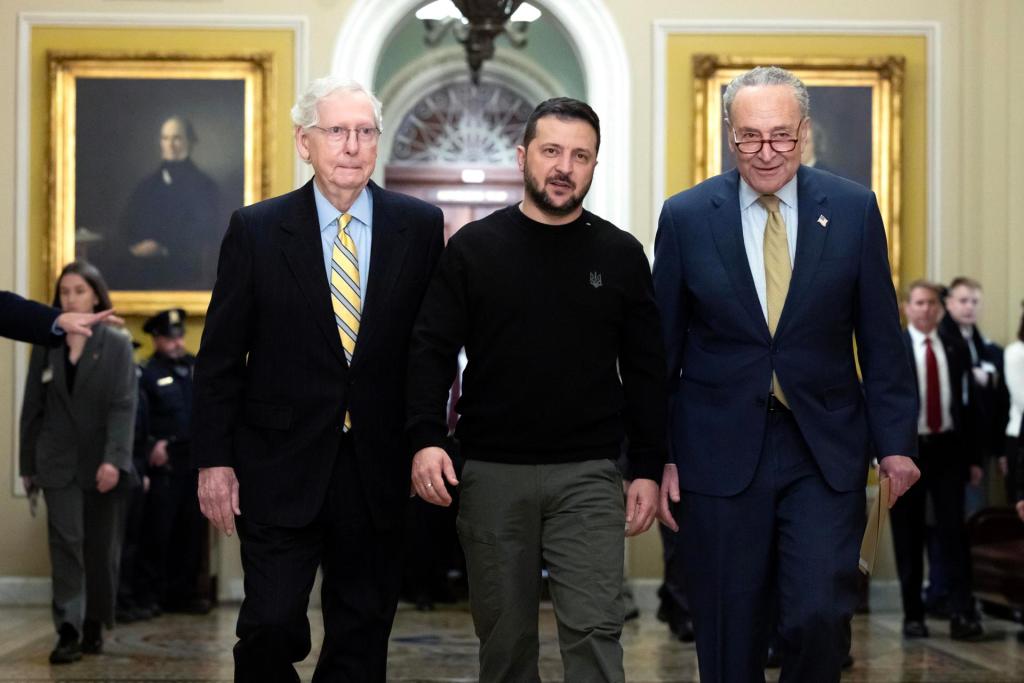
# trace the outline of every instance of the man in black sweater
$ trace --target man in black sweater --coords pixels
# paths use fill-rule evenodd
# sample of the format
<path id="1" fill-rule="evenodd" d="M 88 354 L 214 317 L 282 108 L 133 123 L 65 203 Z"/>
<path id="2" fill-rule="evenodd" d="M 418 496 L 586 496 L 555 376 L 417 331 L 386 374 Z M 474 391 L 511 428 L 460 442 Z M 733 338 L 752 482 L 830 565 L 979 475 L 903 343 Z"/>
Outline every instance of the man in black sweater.
<path id="1" fill-rule="evenodd" d="M 581 207 L 596 166 L 600 137 L 598 117 L 586 103 L 560 97 L 540 104 L 530 117 L 517 155 L 526 188 L 524 200 L 461 229 L 448 243 L 420 311 L 410 347 L 408 433 L 414 454 L 411 484 L 422 499 L 441 506 L 452 501 L 444 483 L 459 485 L 446 444 L 445 402 L 462 346 L 467 354 L 455 434 L 466 462 L 461 478 L 461 505 L 457 525 L 467 560 L 471 608 L 480 645 L 480 681 L 539 681 L 537 621 L 542 561 L 548 569 L 566 681 L 624 681 L 621 650 L 623 537 L 647 531 L 655 514 L 658 473 L 665 460 L 666 411 L 665 360 L 648 261 L 638 240 Z M 633 480 L 623 509 L 622 480 L 615 463 L 624 436 L 628 436 Z"/>

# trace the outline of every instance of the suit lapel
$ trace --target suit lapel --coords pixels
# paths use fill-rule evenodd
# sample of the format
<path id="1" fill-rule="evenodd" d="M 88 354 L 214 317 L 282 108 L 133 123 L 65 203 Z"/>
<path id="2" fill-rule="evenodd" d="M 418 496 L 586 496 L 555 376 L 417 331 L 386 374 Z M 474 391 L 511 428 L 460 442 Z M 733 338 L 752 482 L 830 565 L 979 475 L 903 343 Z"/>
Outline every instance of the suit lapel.
<path id="1" fill-rule="evenodd" d="M 71 397 L 72 402 L 79 403 L 93 400 L 92 392 L 85 389 L 92 384 L 92 378 L 96 373 L 101 361 L 105 338 L 108 333 L 105 329 L 98 329 L 86 340 L 81 357 L 78 362 Z"/>
<path id="2" fill-rule="evenodd" d="M 710 228 L 721 259 L 739 300 L 750 316 L 759 333 L 766 341 L 770 340 L 770 335 L 755 288 L 743 240 L 739 200 L 738 174 L 735 170 L 722 177 L 725 182 L 722 192 L 712 197 L 711 201 L 713 208 L 709 220 Z"/>
<path id="3" fill-rule="evenodd" d="M 408 244 L 405 234 L 406 224 L 395 210 L 385 191 L 371 181 L 369 187 L 373 203 L 372 240 L 366 298 L 362 302 L 360 328 L 352 364 L 357 365 L 364 354 L 360 350 L 370 347 L 374 333 L 380 328 L 382 318 L 386 313 L 395 283 L 401 271 Z"/>
<path id="4" fill-rule="evenodd" d="M 810 283 L 818 266 L 828 232 L 827 226 L 831 219 L 831 214 L 826 195 L 820 189 L 806 171 L 805 167 L 801 166 L 798 172 L 798 222 L 796 251 L 792 276 L 787 296 L 776 332 L 776 337 L 783 333 L 788 323 L 798 312 L 803 300 L 810 292 Z"/>
<path id="5" fill-rule="evenodd" d="M 324 260 L 319 228 L 319 222 L 312 187 L 311 179 L 299 194 L 300 198 L 291 217 L 280 226 L 288 235 L 283 244 L 285 255 L 292 272 L 309 304 L 316 322 L 325 336 L 329 346 L 343 365 L 346 361 L 331 303 L 331 296 L 324 267 Z"/>
<path id="6" fill-rule="evenodd" d="M 56 393 L 65 404 L 70 404 L 71 398 L 67 386 L 64 354 L 66 346 L 63 340 L 60 345 L 55 347 L 50 348 L 47 352 L 48 366 L 51 372 L 51 379 L 48 385 L 48 390 Z"/>

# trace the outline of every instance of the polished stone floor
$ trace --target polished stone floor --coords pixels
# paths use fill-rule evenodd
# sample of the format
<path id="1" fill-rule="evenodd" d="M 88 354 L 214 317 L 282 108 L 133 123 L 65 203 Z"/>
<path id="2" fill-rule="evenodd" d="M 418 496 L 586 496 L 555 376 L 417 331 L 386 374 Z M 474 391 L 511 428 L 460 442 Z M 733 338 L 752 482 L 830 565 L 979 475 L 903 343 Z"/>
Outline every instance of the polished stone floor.
<path id="1" fill-rule="evenodd" d="M 87 657 L 76 664 L 52 667 L 46 663 L 54 640 L 46 608 L 0 608 L 0 682 L 64 681 L 69 683 L 169 681 L 184 682 L 230 681 L 234 621 L 237 607 L 229 604 L 204 617 L 169 615 L 144 623 L 120 626 L 108 635 L 105 655 Z M 985 623 L 988 635 L 984 642 L 969 644 L 950 642 L 944 623 L 931 622 L 932 638 L 904 644 L 899 633 L 900 615 L 893 613 L 856 617 L 853 625 L 855 668 L 843 675 L 843 682 L 874 683 L 905 681 L 941 683 L 1007 683 L 1024 681 L 1024 647 L 1016 639 L 1017 624 L 989 618 Z M 403 605 L 397 618 L 391 647 L 389 681 L 429 683 L 467 682 L 476 680 L 476 641 L 465 605 L 423 614 Z M 671 640 L 665 626 L 646 613 L 627 625 L 623 638 L 627 679 L 630 683 L 697 682 L 695 648 Z M 542 610 L 541 674 L 545 682 L 562 681 L 553 616 L 549 607 Z M 311 677 L 316 652 L 298 667 L 304 681 Z M 319 613 L 311 613 L 315 643 L 319 638 Z M 768 680 L 774 680 L 778 674 L 769 673 Z"/>

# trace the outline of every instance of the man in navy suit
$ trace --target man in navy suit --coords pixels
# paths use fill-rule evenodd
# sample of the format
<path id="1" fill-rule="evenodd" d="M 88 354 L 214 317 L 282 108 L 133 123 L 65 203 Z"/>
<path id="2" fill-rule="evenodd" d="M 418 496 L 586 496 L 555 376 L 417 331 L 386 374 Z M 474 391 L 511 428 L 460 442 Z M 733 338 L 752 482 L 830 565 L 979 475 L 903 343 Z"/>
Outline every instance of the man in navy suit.
<path id="1" fill-rule="evenodd" d="M 304 660 L 311 648 L 307 605 L 318 567 L 323 569 L 322 602 L 324 637 L 313 681 L 385 681 L 387 646 L 401 583 L 402 526 L 409 493 L 410 460 L 404 435 L 406 362 L 413 323 L 444 242 L 442 211 L 419 200 L 382 189 L 369 180 L 376 162 L 381 122 L 380 102 L 361 86 L 328 77 L 313 82 L 292 110 L 297 152 L 314 168 L 314 178 L 298 190 L 235 211 L 226 232 L 195 370 L 191 451 L 198 467 L 200 508 L 218 530 L 239 533 L 245 593 L 236 629 L 235 680 L 247 683 L 300 681 L 292 663 Z"/>
<path id="2" fill-rule="evenodd" d="M 869 460 L 880 455 L 881 475 L 891 478 L 890 506 L 920 476 L 915 465 L 917 401 L 909 364 L 904 352 L 882 221 L 874 195 L 862 186 L 799 164 L 809 115 L 809 96 L 801 81 L 784 69 L 759 67 L 737 77 L 726 90 L 723 109 L 737 168 L 670 198 L 662 209 L 655 249 L 654 276 L 669 362 L 672 461 L 664 469 L 660 517 L 675 529 L 667 502 L 682 499 L 680 539 L 696 636 L 701 681 L 706 683 L 762 681 L 770 623 L 770 600 L 777 594 L 781 681 L 838 681 L 846 649 L 846 630 L 856 602 L 858 552 L 865 521 L 865 486 Z"/>

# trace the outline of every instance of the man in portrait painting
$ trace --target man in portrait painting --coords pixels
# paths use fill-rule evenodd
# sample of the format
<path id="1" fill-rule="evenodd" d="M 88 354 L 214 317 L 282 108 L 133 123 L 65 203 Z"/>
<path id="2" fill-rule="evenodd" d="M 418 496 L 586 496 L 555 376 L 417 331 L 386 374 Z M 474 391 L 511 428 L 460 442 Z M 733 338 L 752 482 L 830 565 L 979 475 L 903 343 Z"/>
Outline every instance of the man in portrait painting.
<path id="1" fill-rule="evenodd" d="M 223 232 L 219 190 L 216 182 L 196 166 L 191 157 L 198 139 L 191 121 L 175 114 L 164 121 L 160 131 L 161 161 L 159 167 L 135 188 L 121 214 L 119 228 L 123 253 L 119 254 L 123 271 L 118 289 L 140 289 L 203 290 L 212 287 L 218 245 Z"/>

